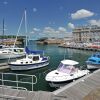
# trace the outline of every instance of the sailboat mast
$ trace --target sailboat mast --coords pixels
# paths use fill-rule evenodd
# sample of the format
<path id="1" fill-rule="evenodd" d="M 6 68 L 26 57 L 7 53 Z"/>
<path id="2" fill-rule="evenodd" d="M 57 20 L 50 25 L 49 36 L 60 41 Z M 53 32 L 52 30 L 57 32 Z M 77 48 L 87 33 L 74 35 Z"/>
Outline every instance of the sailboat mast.
<path id="1" fill-rule="evenodd" d="M 26 47 L 27 45 L 27 20 L 26 15 L 27 17 L 26 12 L 26 8 L 25 10 L 25 26 L 26 38 Z"/>
<path id="2" fill-rule="evenodd" d="M 3 45 L 4 37 L 4 17 L 3 20 L 3 28 L 2 39 L 2 43 Z"/>

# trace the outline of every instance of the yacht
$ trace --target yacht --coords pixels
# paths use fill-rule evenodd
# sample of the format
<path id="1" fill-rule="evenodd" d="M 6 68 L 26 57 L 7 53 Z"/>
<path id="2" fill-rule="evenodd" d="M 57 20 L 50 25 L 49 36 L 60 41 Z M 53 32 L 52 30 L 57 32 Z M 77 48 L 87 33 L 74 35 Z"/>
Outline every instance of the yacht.
<path id="1" fill-rule="evenodd" d="M 15 47 L 17 48 L 6 48 L 0 49 L 0 60 L 6 59 L 15 58 L 24 57 L 26 53 L 24 48 L 19 48 Z"/>
<path id="2" fill-rule="evenodd" d="M 19 31 L 23 20 L 23 16 L 22 19 L 20 23 L 16 37 L 14 42 L 13 46 L 9 46 L 1 45 L 0 48 L 0 61 L 2 59 L 6 59 L 15 58 L 22 57 L 26 55 L 25 48 L 22 48 L 16 47 L 16 42 L 18 37 Z M 4 27 L 3 29 L 3 36 L 4 34 Z M 3 40 L 2 38 L 2 42 L 4 42 Z M 3 22 L 4 24 L 4 21 Z M 4 26 L 4 25 L 3 24 L 3 26 Z M 3 44 L 4 43 L 2 43 L 2 44 Z"/>
<path id="3" fill-rule="evenodd" d="M 100 67 L 100 53 L 96 53 L 92 55 L 91 55 L 86 62 L 88 70 L 89 69 L 99 69 Z"/>
<path id="4" fill-rule="evenodd" d="M 12 62 L 9 62 L 9 66 L 11 69 L 12 70 L 27 70 L 41 68 L 48 65 L 49 63 L 49 57 L 48 56 L 44 56 L 43 50 L 42 52 L 41 50 L 39 51 L 40 50 L 36 51 L 29 50 L 26 46 L 26 53 L 27 53 L 25 58 L 20 59 Z"/>
<path id="5" fill-rule="evenodd" d="M 86 76 L 89 72 L 89 70 L 80 70 L 80 69 L 75 67 L 75 65 L 79 64 L 80 63 L 73 60 L 72 60 L 64 59 L 66 60 L 62 60 L 57 69 L 50 72 L 46 75 L 45 80 L 50 83 L 48 84 L 52 87 L 60 87 L 68 83 L 73 81 L 74 80 L 84 76 L 85 74 Z"/>

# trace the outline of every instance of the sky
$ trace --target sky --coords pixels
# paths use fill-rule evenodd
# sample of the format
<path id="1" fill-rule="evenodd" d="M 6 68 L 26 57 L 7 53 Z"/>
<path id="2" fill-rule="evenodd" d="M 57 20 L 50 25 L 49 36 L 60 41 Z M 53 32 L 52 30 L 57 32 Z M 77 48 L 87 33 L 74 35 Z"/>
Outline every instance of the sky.
<path id="1" fill-rule="evenodd" d="M 70 35 L 71 35 L 73 29 L 78 26 L 91 25 L 96 25 L 100 26 L 100 0 L 0 0 L 0 35 L 2 35 L 2 23 L 4 18 L 5 24 L 5 34 L 7 35 L 11 34 L 12 35 L 17 35 L 17 32 L 19 36 L 20 35 L 26 35 L 24 27 L 24 20 L 23 23 L 21 26 L 20 32 L 18 33 L 18 30 L 21 20 L 23 14 L 26 7 L 27 15 L 27 28 L 28 30 L 27 35 L 29 35 L 31 39 L 36 39 L 42 37 L 66 37 Z"/>

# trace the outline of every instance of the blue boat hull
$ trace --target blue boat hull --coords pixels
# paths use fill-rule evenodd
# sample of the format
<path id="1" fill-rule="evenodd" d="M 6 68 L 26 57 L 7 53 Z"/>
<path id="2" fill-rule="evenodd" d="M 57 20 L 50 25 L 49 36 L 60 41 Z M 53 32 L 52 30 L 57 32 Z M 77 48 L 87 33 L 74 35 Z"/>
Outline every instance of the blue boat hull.
<path id="1" fill-rule="evenodd" d="M 9 65 L 12 71 L 13 70 L 27 70 L 41 68 L 46 66 L 50 63 L 47 61 L 42 62 L 33 64 L 9 64 Z"/>

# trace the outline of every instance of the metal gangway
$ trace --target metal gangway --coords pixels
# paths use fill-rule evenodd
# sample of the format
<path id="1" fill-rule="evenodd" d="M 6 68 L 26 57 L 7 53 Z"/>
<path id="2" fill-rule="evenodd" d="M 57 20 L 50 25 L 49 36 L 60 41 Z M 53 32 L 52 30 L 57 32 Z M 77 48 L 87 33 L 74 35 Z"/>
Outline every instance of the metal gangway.
<path id="1" fill-rule="evenodd" d="M 9 73 L 0 73 L 0 98 L 4 98 L 2 99 L 0 99 L 1 100 L 16 100 L 14 99 L 19 100 L 21 100 L 19 99 L 25 100 L 25 96 L 26 98 L 28 94 L 28 92 L 29 88 L 28 90 L 25 86 L 24 88 L 25 85 L 30 86 L 31 84 L 31 90 L 30 91 L 32 92 L 34 88 L 34 86 L 37 82 L 37 77 L 34 75 L 23 74 Z"/>

